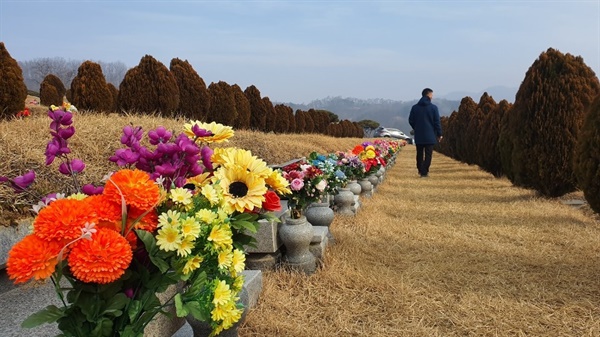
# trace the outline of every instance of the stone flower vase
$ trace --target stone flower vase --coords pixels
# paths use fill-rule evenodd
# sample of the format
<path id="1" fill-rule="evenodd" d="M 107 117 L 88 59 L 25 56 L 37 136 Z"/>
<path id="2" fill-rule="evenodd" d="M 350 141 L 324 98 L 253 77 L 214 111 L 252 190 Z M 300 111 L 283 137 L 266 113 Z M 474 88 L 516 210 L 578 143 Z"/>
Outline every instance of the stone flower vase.
<path id="1" fill-rule="evenodd" d="M 329 202 L 316 202 L 318 203 L 313 203 L 306 208 L 305 215 L 307 220 L 311 225 L 316 226 L 324 226 L 328 227 L 333 222 L 335 214 L 333 210 L 329 206 Z"/>
<path id="2" fill-rule="evenodd" d="M 361 196 L 368 197 L 372 196 L 373 185 L 371 183 L 367 178 L 363 178 L 358 181 L 358 182 L 361 187 Z"/>
<path id="3" fill-rule="evenodd" d="M 357 180 L 353 180 L 349 181 L 346 187 L 350 189 L 351 192 L 355 195 L 360 195 L 361 193 L 361 188 L 360 184 L 358 184 Z"/>
<path id="4" fill-rule="evenodd" d="M 354 203 L 354 194 L 349 190 L 351 189 L 347 188 L 339 188 L 337 193 L 335 197 L 335 203 L 337 207 L 337 212 L 342 215 L 349 215 L 351 216 L 355 214 L 352 206 Z"/>
<path id="5" fill-rule="evenodd" d="M 302 215 L 297 219 L 292 218 L 287 214 L 283 216 L 283 220 L 278 232 L 279 237 L 286 249 L 282 259 L 283 265 L 294 270 L 302 271 L 307 274 L 311 274 L 315 272 L 316 268 L 316 259 L 310 251 L 310 245 L 314 232 L 312 225 L 307 221 L 306 216 Z"/>
<path id="6" fill-rule="evenodd" d="M 372 190 L 374 191 L 379 183 L 379 178 L 375 175 L 377 174 L 371 173 L 373 174 L 369 174 L 367 177 L 369 181 L 372 185 Z"/>

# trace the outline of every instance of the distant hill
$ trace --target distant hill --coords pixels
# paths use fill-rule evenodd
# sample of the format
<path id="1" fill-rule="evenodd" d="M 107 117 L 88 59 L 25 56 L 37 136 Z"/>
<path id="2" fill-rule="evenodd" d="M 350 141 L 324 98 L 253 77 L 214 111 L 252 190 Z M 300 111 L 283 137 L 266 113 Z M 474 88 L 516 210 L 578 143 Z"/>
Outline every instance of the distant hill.
<path id="1" fill-rule="evenodd" d="M 471 97 L 477 103 L 485 91 L 497 102 L 499 102 L 504 99 L 509 102 L 514 103 L 515 97 L 518 90 L 517 88 L 508 87 L 504 86 L 493 86 L 481 91 L 477 93 L 471 92 L 462 91 L 458 91 L 452 92 L 442 96 L 438 96 L 438 98 L 444 98 L 450 100 L 460 100 L 467 96 Z"/>
<path id="2" fill-rule="evenodd" d="M 307 104 L 298 104 L 287 102 L 278 102 L 291 107 L 295 111 L 298 109 L 304 110 L 313 109 L 321 109 L 330 111 L 338 115 L 340 120 L 347 119 L 352 121 L 371 120 L 377 121 L 383 126 L 397 128 L 407 133 L 412 129 L 408 123 L 408 117 L 412 105 L 416 104 L 418 100 L 406 101 L 399 101 L 384 99 L 369 99 L 345 98 L 338 96 L 314 100 Z M 434 97 L 434 103 L 438 106 L 441 116 L 449 116 L 453 111 L 457 110 L 460 104 L 460 100 L 451 100 Z"/>

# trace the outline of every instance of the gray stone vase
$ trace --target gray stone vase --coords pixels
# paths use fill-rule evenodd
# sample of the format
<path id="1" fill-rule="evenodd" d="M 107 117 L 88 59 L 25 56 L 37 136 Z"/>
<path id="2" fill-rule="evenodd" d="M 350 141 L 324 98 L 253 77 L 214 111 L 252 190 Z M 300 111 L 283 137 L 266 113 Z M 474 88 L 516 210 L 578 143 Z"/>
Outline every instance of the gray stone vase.
<path id="1" fill-rule="evenodd" d="M 297 219 L 294 219 L 284 214 L 282 223 L 279 229 L 278 234 L 285 248 L 285 253 L 282 259 L 283 266 L 309 274 L 315 273 L 316 267 L 316 260 L 314 256 L 310 251 L 310 244 L 314 234 L 313 226 L 309 223 L 304 215 Z"/>
<path id="2" fill-rule="evenodd" d="M 370 181 L 366 178 L 363 178 L 358 181 L 358 182 L 361 187 L 361 194 L 359 195 L 369 197 L 372 195 L 373 186 Z"/>
<path id="3" fill-rule="evenodd" d="M 321 202 L 319 203 L 313 203 L 306 208 L 305 215 L 307 220 L 311 225 L 316 226 L 328 226 L 333 222 L 335 214 L 333 210 L 329 206 L 329 202 Z"/>
<path id="4" fill-rule="evenodd" d="M 335 201 L 338 213 L 342 215 L 347 215 L 351 216 L 356 215 L 352 207 L 354 200 L 354 195 L 349 188 L 339 188 L 337 193 L 335 197 Z"/>

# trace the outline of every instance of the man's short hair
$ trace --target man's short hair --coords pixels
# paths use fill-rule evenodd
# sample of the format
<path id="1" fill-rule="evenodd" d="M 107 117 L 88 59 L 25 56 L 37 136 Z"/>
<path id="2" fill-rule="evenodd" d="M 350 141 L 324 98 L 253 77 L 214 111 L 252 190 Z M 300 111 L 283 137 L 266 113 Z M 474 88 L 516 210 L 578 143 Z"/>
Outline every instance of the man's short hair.
<path id="1" fill-rule="evenodd" d="M 433 93 L 433 90 L 429 88 L 425 88 L 424 90 L 423 88 L 422 95 L 423 97 L 429 95 L 427 94 Z"/>

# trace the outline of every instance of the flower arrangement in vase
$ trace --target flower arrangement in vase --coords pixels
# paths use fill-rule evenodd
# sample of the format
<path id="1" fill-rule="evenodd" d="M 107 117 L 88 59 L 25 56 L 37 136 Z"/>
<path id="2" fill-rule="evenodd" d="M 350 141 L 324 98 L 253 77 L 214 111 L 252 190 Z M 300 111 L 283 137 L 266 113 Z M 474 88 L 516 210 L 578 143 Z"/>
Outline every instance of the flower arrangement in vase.
<path id="1" fill-rule="evenodd" d="M 385 166 L 385 161 L 382 157 L 378 149 L 370 142 L 363 142 L 365 143 L 355 146 L 352 152 L 357 155 L 364 164 L 365 168 L 366 175 L 368 175 L 377 172 L 381 166 Z"/>
<path id="2" fill-rule="evenodd" d="M 238 296 L 244 281 L 241 273 L 245 265 L 244 247 L 255 240 L 248 232 L 256 232 L 259 218 L 275 218 L 266 211 L 276 207 L 278 196 L 289 192 L 287 180 L 248 151 L 237 149 L 220 149 L 214 152 L 207 144 L 226 141 L 234 134 L 231 128 L 215 123 L 192 122 L 185 125 L 182 133 L 177 136 L 161 127 L 147 133 L 152 149 L 142 145 L 143 130 L 138 127 L 125 126 L 120 142 L 128 148 L 117 150 L 111 159 L 121 168 L 106 178 L 104 186 L 80 185 L 77 178 L 86 167 L 82 161 L 72 157 L 67 141 L 75 132 L 72 113 L 59 109 L 51 109 L 47 115 L 52 119 L 51 128 L 52 139 L 46 149 L 46 165 L 52 164 L 57 157 L 62 161 L 58 171 L 73 178 L 76 191 L 67 196 L 57 193 L 46 196 L 33 209 L 37 212 L 33 224 L 33 232 L 12 247 L 7 262 L 7 273 L 14 283 L 50 279 L 63 306 L 50 306 L 32 315 L 22 323 L 22 327 L 32 327 L 45 323 L 57 323 L 64 336 L 143 336 L 145 327 L 157 315 L 174 306 L 178 317 L 190 316 L 209 323 L 213 336 L 230 327 L 240 319 L 242 311 Z M 14 178 L 0 177 L 0 183 L 6 183 L 18 193 L 26 193 L 35 179 L 35 171 Z M 173 297 L 162 303 L 156 295 L 177 284 L 183 285 Z"/>
<path id="3" fill-rule="evenodd" d="M 308 158 L 309 162 L 314 166 L 320 169 L 326 177 L 327 185 L 325 189 L 325 193 L 333 195 L 337 193 L 337 189 L 341 187 L 345 187 L 348 182 L 348 178 L 344 171 L 338 166 L 337 157 L 335 154 L 319 154 L 316 152 L 312 152 Z"/>
<path id="4" fill-rule="evenodd" d="M 326 176 L 322 170 L 304 160 L 296 162 L 280 168 L 282 176 L 288 181 L 291 193 L 287 196 L 288 200 L 288 207 L 290 211 L 290 217 L 293 219 L 299 219 L 306 208 L 310 203 L 319 201 L 326 192 L 327 182 Z"/>

